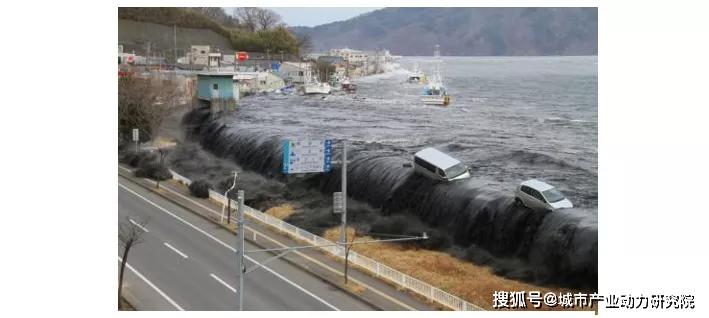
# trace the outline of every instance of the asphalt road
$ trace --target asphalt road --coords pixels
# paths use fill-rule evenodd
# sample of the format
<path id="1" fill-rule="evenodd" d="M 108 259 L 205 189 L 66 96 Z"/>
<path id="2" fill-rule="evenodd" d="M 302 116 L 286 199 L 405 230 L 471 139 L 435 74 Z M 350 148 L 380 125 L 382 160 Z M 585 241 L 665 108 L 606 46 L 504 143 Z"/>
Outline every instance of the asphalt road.
<path id="1" fill-rule="evenodd" d="M 127 260 L 132 269 L 126 269 L 124 288 L 138 302 L 137 307 L 144 310 L 238 310 L 238 301 L 235 289 L 238 285 L 235 250 L 236 238 L 231 233 L 156 195 L 132 183 L 119 178 L 118 193 L 118 222 L 147 220 L 142 243 L 132 248 Z M 258 270 L 247 274 L 245 282 L 244 310 L 375 310 L 371 306 L 310 274 L 281 260 L 277 260 Z M 247 268 L 272 256 L 271 254 L 260 253 L 248 255 Z M 246 241 L 246 250 L 260 249 Z M 117 256 L 122 256 L 120 247 Z"/>

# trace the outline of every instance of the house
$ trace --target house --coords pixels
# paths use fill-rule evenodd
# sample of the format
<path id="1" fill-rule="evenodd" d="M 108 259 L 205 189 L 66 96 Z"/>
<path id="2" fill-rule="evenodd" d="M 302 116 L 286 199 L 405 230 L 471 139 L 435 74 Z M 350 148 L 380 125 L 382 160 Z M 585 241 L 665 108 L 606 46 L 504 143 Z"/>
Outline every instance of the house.
<path id="1" fill-rule="evenodd" d="M 368 54 L 362 51 L 346 48 L 343 49 L 333 49 L 329 51 L 329 56 L 338 56 L 342 57 L 346 61 L 353 63 L 361 63 L 366 61 L 368 57 Z"/>
<path id="2" fill-rule="evenodd" d="M 344 58 L 340 56 L 334 56 L 325 55 L 317 57 L 317 61 L 319 63 L 326 63 L 334 65 L 344 64 L 345 62 Z"/>
<path id="3" fill-rule="evenodd" d="M 269 92 L 286 86 L 284 80 L 271 72 L 266 72 L 262 71 L 260 72 L 237 72 L 233 77 L 235 85 L 238 86 L 240 93 L 246 93 Z"/>
<path id="4" fill-rule="evenodd" d="M 296 84 L 300 84 L 304 83 L 305 79 L 305 73 L 309 67 L 309 63 L 288 62 L 284 62 L 280 65 L 278 75 L 287 83 Z"/>
<path id="5" fill-rule="evenodd" d="M 212 113 L 233 109 L 236 105 L 236 102 L 239 98 L 239 91 L 237 86 L 233 79 L 235 73 L 223 73 L 210 72 L 206 73 L 199 73 L 197 77 L 197 98 L 202 106 L 209 106 Z"/>

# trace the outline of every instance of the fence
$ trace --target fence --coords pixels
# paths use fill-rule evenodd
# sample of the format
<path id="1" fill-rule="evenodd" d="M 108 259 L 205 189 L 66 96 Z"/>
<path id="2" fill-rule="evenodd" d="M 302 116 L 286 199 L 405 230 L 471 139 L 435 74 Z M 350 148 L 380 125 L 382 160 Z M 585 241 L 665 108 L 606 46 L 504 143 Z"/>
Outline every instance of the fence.
<path id="1" fill-rule="evenodd" d="M 420 280 L 396 270 L 386 265 L 350 250 L 348 259 L 353 264 L 365 269 L 375 275 L 376 277 L 383 278 L 399 286 L 412 291 L 424 297 L 429 300 L 440 304 L 455 310 L 463 311 L 472 310 L 481 310 L 483 309 L 458 297 Z M 345 251 L 344 247 L 335 245 L 335 243 L 262 212 L 245 205 L 245 215 L 246 215 L 287 234 L 295 238 L 309 243 L 313 245 L 332 245 L 319 247 L 328 253 L 344 260 L 345 255 Z M 209 189 L 209 197 L 214 200 L 226 205 L 226 199 L 223 195 Z M 171 170 L 174 179 L 183 183 L 189 185 L 191 181 Z M 232 199 L 231 206 L 237 206 L 237 202 Z"/>

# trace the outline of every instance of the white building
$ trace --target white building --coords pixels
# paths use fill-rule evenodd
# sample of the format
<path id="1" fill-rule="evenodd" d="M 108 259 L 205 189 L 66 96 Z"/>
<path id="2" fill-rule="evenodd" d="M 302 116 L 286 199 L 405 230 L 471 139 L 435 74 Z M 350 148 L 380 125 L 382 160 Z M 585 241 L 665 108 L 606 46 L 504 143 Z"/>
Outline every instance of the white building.
<path id="1" fill-rule="evenodd" d="M 368 54 L 362 51 L 347 48 L 342 49 L 331 49 L 328 54 L 332 56 L 338 56 L 342 57 L 346 61 L 353 63 L 361 63 L 367 60 Z"/>
<path id="2" fill-rule="evenodd" d="M 208 66 L 211 68 L 218 68 L 220 65 L 220 61 L 222 57 L 221 53 L 208 53 Z"/>
<path id="3" fill-rule="evenodd" d="M 246 93 L 268 92 L 285 87 L 285 81 L 271 72 L 237 72 L 233 77 L 235 85 L 241 94 Z"/>
<path id="4" fill-rule="evenodd" d="M 301 84 L 305 82 L 305 73 L 308 69 L 310 63 L 287 62 L 283 62 L 279 69 L 279 76 L 283 79 L 288 83 L 297 84 Z"/>
<path id="5" fill-rule="evenodd" d="M 210 46 L 206 45 L 192 45 L 191 50 L 188 54 L 189 64 L 200 65 L 208 65 L 209 61 Z"/>

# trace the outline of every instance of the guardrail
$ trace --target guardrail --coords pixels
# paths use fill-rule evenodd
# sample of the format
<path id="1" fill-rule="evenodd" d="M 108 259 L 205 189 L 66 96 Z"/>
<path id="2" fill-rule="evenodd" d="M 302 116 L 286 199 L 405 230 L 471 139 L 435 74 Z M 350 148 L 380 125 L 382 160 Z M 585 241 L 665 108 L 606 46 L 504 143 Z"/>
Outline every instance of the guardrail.
<path id="1" fill-rule="evenodd" d="M 432 301 L 458 311 L 477 310 L 483 310 L 482 308 L 444 291 L 439 288 L 396 270 L 391 267 L 359 254 L 351 250 L 348 259 L 352 263 L 372 273 L 377 277 L 385 279 L 399 286 L 412 291 Z M 335 243 L 255 209 L 245 206 L 245 214 L 277 230 L 285 233 L 295 238 L 309 243 L 313 245 L 332 245 L 319 248 L 334 256 L 344 260 L 345 254 L 344 247 L 334 245 Z M 209 198 L 226 205 L 225 197 L 213 190 L 209 190 Z M 170 170 L 175 180 L 189 185 L 191 181 L 175 172 Z M 237 202 L 232 199 L 231 206 L 237 207 Z"/>

